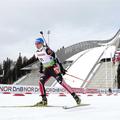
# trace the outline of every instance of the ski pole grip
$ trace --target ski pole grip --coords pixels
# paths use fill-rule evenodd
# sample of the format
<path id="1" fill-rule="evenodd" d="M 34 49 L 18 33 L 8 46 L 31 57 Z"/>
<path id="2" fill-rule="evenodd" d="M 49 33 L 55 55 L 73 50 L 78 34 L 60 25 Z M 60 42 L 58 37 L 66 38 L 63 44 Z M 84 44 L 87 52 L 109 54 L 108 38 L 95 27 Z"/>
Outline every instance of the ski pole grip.
<path id="1" fill-rule="evenodd" d="M 43 35 L 43 31 L 40 31 L 40 34 Z"/>

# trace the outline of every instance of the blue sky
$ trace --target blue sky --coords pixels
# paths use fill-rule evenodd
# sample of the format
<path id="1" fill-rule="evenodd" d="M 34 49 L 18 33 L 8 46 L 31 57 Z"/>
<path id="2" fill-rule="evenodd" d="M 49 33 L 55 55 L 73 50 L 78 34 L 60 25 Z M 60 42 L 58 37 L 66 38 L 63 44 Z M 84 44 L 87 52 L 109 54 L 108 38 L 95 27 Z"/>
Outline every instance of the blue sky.
<path id="1" fill-rule="evenodd" d="M 35 51 L 34 40 L 35 38 L 39 37 L 39 30 L 43 30 L 47 39 L 47 31 L 49 30 L 51 31 L 50 38 L 50 47 L 55 51 L 59 48 L 63 46 L 68 46 L 81 41 L 90 40 L 102 40 L 111 38 L 117 31 L 120 27 L 120 18 L 119 14 L 120 8 L 120 0 L 6 0 L 2 1 L 2 0 L 0 2 L 0 49 L 1 47 L 0 54 L 0 61 L 7 58 L 8 57 L 15 60 L 18 56 L 19 52 L 21 52 L 23 56 L 27 56 L 28 58 L 33 55 Z"/>

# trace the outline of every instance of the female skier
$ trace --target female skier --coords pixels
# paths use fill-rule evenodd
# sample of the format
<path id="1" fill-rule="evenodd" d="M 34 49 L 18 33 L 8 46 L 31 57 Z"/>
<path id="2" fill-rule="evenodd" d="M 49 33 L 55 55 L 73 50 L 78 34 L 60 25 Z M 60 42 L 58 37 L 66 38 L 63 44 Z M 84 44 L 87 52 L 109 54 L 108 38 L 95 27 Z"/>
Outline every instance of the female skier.
<path id="1" fill-rule="evenodd" d="M 67 85 L 63 79 L 62 74 L 63 76 L 66 72 L 67 71 L 63 68 L 62 64 L 61 64 L 56 56 L 54 51 L 49 48 L 49 47 L 44 45 L 44 39 L 42 38 L 37 38 L 35 41 L 35 45 L 37 49 L 36 54 L 35 52 L 35 57 L 39 60 L 41 65 L 40 66 L 40 73 L 42 73 L 42 77 L 41 75 L 39 82 L 39 87 L 42 99 L 43 100 L 39 102 L 34 106 L 47 106 L 48 103 L 47 100 L 45 86 L 44 86 L 47 81 L 48 81 L 51 76 L 55 78 L 59 84 L 61 84 L 73 97 L 78 105 L 81 103 L 81 100 L 75 93 L 71 88 L 69 85 Z"/>

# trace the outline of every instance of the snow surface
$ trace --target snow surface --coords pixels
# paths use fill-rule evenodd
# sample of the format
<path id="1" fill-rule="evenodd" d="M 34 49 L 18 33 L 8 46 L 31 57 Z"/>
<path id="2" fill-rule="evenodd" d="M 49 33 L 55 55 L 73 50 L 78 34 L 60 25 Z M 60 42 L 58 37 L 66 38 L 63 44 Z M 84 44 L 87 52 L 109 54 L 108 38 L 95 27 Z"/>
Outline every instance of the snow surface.
<path id="1" fill-rule="evenodd" d="M 0 115 L 0 120 L 41 120 L 84 120 L 119 120 L 120 118 L 120 95 L 115 96 L 115 95 L 108 96 L 106 95 L 99 96 L 96 94 L 95 94 L 92 96 L 88 96 L 85 94 L 83 94 L 80 96 L 82 100 L 82 103 L 91 104 L 88 106 L 80 107 L 66 110 L 61 107 L 54 107 L 36 108 L 32 108 L 25 107 L 27 108 L 19 107 L 1 107 L 2 106 L 24 105 L 30 105 L 35 103 L 41 99 L 39 95 L 32 94 L 32 95 L 19 96 L 15 96 L 3 94 L 0 94 Z M 48 96 L 49 105 L 61 105 L 59 106 L 68 105 L 75 105 L 75 102 L 73 98 L 69 95 L 65 96 L 66 97 L 61 97 L 57 94 L 52 94 Z"/>

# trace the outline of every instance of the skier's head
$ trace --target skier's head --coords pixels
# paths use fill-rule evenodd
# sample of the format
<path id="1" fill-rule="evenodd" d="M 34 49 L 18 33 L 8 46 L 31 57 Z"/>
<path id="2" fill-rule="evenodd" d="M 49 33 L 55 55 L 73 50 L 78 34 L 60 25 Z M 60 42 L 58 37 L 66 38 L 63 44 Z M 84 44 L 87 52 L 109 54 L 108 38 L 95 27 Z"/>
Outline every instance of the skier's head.
<path id="1" fill-rule="evenodd" d="M 41 38 L 37 38 L 35 41 L 36 48 L 39 49 L 44 45 L 44 40 Z"/>

